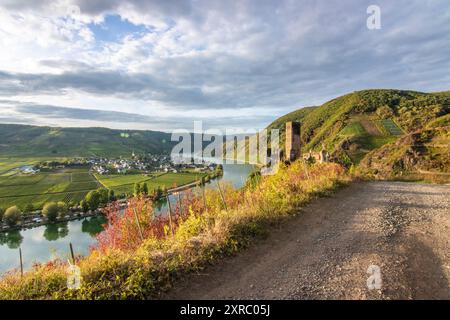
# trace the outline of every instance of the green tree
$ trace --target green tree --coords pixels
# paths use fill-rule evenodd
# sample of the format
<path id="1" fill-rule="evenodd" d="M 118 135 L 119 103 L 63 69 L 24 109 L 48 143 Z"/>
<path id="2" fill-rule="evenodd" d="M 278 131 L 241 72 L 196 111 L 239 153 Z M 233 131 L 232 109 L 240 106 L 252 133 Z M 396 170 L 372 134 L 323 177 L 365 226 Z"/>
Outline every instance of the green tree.
<path id="1" fill-rule="evenodd" d="M 142 190 L 141 190 L 144 195 L 148 195 L 148 187 L 147 183 L 144 182 L 142 186 Z"/>
<path id="2" fill-rule="evenodd" d="M 134 186 L 134 196 L 139 196 L 141 192 L 141 187 L 139 183 L 135 183 Z"/>
<path id="3" fill-rule="evenodd" d="M 109 202 L 110 201 L 114 201 L 116 200 L 115 193 L 113 189 L 110 189 L 108 193 Z"/>
<path id="4" fill-rule="evenodd" d="M 61 201 L 57 203 L 58 211 L 58 215 L 61 219 L 62 218 L 66 216 L 68 211 L 68 207 L 66 203 Z"/>
<path id="5" fill-rule="evenodd" d="M 89 205 L 87 201 L 83 199 L 82 201 L 81 199 L 80 205 L 83 212 L 86 213 L 89 209 Z"/>
<path id="6" fill-rule="evenodd" d="M 104 206 L 108 204 L 109 200 L 109 194 L 107 189 L 98 189 L 97 191 L 99 195 L 99 205 Z"/>
<path id="7" fill-rule="evenodd" d="M 96 190 L 92 190 L 87 194 L 85 199 L 88 205 L 90 210 L 94 210 L 98 209 L 100 202 L 100 195 Z"/>
<path id="8" fill-rule="evenodd" d="M 58 204 L 55 202 L 50 202 L 45 204 L 42 211 L 42 215 L 47 218 L 48 221 L 52 221 L 53 223 L 57 219 L 59 212 Z"/>
<path id="9" fill-rule="evenodd" d="M 9 208 L 4 212 L 3 219 L 8 225 L 13 226 L 17 224 L 21 217 L 21 212 L 17 206 L 14 206 Z"/>

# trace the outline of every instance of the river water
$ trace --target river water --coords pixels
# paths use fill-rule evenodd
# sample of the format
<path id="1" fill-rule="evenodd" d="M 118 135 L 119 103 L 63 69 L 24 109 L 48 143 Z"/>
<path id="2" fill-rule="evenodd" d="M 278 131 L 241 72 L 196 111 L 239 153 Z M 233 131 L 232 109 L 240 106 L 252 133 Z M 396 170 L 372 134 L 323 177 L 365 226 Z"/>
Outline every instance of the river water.
<path id="1" fill-rule="evenodd" d="M 28 269 L 32 266 L 33 262 L 46 262 L 57 258 L 68 259 L 70 254 L 69 243 L 72 243 L 75 254 L 85 255 L 89 253 L 90 247 L 96 243 L 95 235 L 102 231 L 102 226 L 107 220 L 101 216 L 97 216 L 56 224 L 51 224 L 29 229 L 0 233 L 0 274 L 15 268 L 20 268 L 19 246 L 22 250 L 24 269 Z M 223 164 L 223 176 L 218 180 L 224 183 L 231 183 L 237 188 L 242 187 L 249 174 L 254 170 L 254 166 L 246 164 Z M 167 211 L 167 205 L 166 201 L 160 201 L 157 205 L 156 211 L 163 212 Z M 208 188 L 216 188 L 216 182 L 214 181 L 206 186 Z M 170 202 L 177 201 L 172 196 Z"/>

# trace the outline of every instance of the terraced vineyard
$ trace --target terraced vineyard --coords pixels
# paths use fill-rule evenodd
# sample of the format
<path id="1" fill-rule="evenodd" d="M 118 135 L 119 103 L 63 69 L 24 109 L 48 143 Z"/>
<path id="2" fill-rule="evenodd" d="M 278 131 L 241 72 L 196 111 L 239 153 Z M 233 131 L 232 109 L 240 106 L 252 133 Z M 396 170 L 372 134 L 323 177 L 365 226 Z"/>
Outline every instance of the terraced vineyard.
<path id="1" fill-rule="evenodd" d="M 71 169 L 38 173 L 33 175 L 18 174 L 12 175 L 0 176 L 0 207 L 5 208 L 13 205 L 17 205 L 22 209 L 31 204 L 35 208 L 41 208 L 46 202 L 53 201 L 63 201 L 67 203 L 77 203 L 84 198 L 89 191 L 97 189 L 99 185 L 95 178 L 88 172 L 88 168 L 78 168 L 76 169 Z"/>
<path id="2" fill-rule="evenodd" d="M 402 130 L 398 127 L 392 119 L 386 119 L 380 121 L 382 125 L 389 134 L 396 136 L 402 135 L 403 134 Z"/>

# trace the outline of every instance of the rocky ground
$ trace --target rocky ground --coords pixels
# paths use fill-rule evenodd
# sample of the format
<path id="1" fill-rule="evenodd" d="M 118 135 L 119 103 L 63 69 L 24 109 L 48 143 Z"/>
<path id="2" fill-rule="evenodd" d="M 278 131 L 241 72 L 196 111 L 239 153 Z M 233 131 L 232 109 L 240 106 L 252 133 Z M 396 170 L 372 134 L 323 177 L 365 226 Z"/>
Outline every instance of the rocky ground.
<path id="1" fill-rule="evenodd" d="M 450 185 L 431 185 L 395 182 L 360 182 L 342 190 L 331 197 L 318 199 L 303 209 L 294 217 L 274 230 L 267 239 L 262 240 L 235 257 L 224 259 L 200 274 L 191 275 L 182 281 L 171 291 L 160 298 L 169 299 L 450 299 Z M 380 268 L 381 288 L 368 289 L 368 279 Z"/>

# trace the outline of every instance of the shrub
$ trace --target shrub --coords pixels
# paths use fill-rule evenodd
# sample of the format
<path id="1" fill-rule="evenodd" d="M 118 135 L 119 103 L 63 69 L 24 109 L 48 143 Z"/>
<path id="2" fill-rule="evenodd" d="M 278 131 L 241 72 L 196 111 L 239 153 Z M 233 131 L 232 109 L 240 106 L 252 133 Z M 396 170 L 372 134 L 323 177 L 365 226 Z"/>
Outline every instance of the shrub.
<path id="1" fill-rule="evenodd" d="M 108 191 L 108 195 L 109 201 L 115 201 L 116 199 L 115 193 L 113 189 L 111 189 Z"/>
<path id="2" fill-rule="evenodd" d="M 84 213 L 88 212 L 89 209 L 89 205 L 87 201 L 85 200 L 81 200 L 80 204 L 81 208 Z"/>
<path id="3" fill-rule="evenodd" d="M 392 109 L 389 106 L 385 105 L 380 107 L 376 110 L 377 115 L 382 119 L 386 119 L 390 118 L 394 116 Z"/>
<path id="4" fill-rule="evenodd" d="M 61 218 L 65 217 L 68 211 L 68 205 L 64 202 L 61 201 L 57 203 L 58 211 L 58 216 Z"/>
<path id="5" fill-rule="evenodd" d="M 56 221 L 57 217 L 58 217 L 59 209 L 58 204 L 54 202 L 49 202 L 44 205 L 42 212 L 43 216 L 47 218 L 48 221 Z"/>
<path id="6" fill-rule="evenodd" d="M 87 194 L 85 199 L 88 205 L 90 210 L 97 210 L 100 204 L 100 195 L 97 190 L 92 190 Z"/>
<path id="7" fill-rule="evenodd" d="M 17 224 L 21 217 L 21 212 L 17 206 L 14 206 L 9 208 L 4 212 L 3 219 L 8 225 L 13 226 Z"/>

